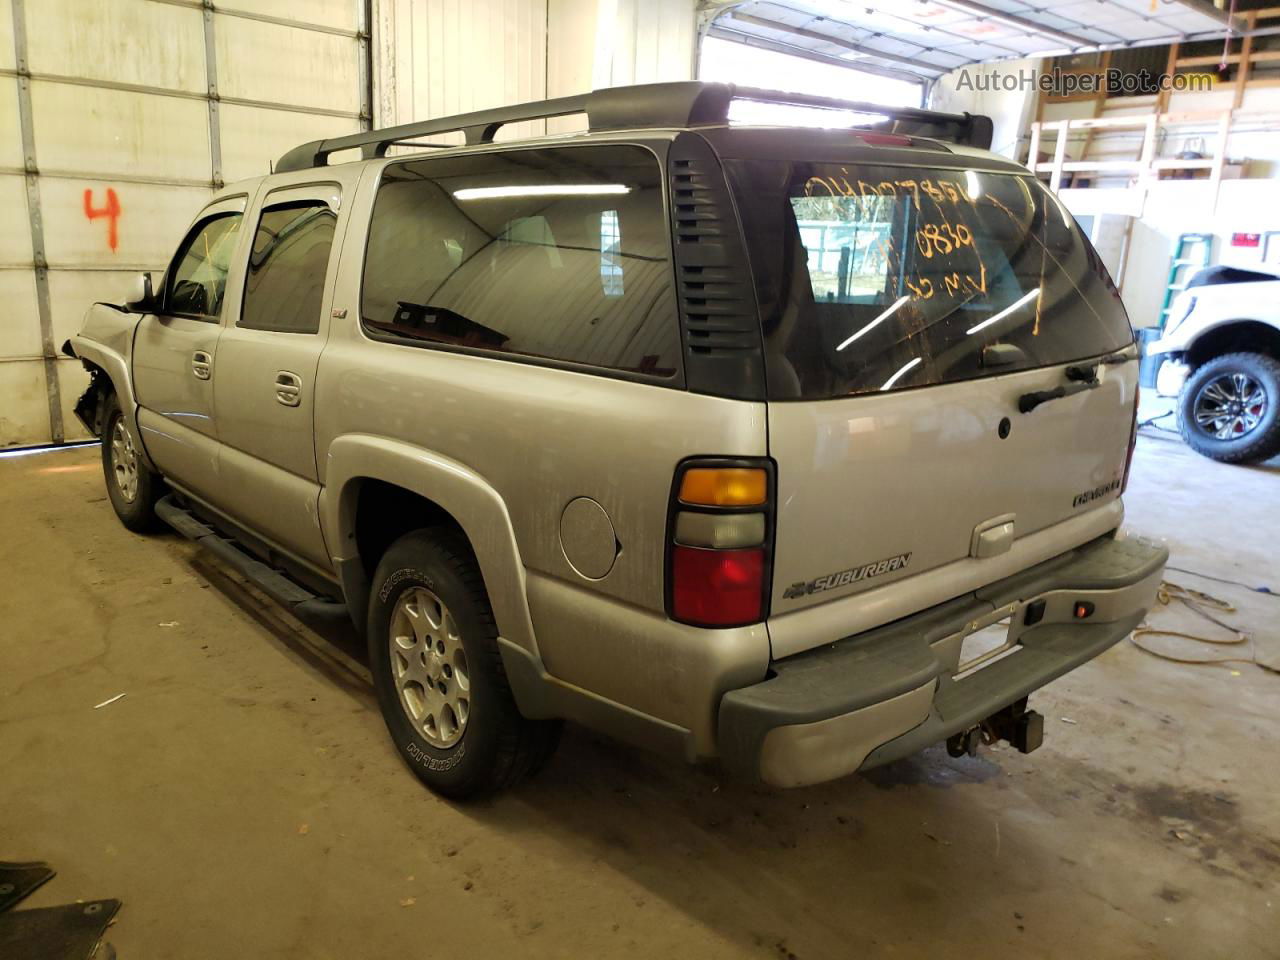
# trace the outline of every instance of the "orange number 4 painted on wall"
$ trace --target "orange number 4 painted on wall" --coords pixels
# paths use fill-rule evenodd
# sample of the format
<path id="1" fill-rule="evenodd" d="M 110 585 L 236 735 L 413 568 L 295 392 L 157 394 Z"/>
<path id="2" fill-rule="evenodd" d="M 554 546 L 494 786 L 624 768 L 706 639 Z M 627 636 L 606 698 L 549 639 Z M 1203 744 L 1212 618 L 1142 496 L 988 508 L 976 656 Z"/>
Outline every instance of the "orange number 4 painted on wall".
<path id="1" fill-rule="evenodd" d="M 107 187 L 106 192 L 106 200 L 103 207 L 93 207 L 93 189 L 85 189 L 83 196 L 84 214 L 91 221 L 104 217 L 108 218 L 108 245 L 112 252 L 116 251 L 118 244 L 118 221 L 121 211 L 120 203 L 114 189 Z"/>

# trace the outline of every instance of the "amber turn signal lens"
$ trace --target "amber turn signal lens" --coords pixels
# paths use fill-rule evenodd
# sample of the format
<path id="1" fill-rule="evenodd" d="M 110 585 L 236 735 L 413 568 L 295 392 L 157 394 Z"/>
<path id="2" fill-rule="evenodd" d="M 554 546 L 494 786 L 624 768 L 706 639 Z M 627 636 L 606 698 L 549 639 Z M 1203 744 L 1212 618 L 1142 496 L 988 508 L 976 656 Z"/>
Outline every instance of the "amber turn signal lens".
<path id="1" fill-rule="evenodd" d="M 692 468 L 684 472 L 681 482 L 679 498 L 683 503 L 711 506 L 746 506 L 763 504 L 767 501 L 768 488 L 766 471 L 758 468 Z"/>

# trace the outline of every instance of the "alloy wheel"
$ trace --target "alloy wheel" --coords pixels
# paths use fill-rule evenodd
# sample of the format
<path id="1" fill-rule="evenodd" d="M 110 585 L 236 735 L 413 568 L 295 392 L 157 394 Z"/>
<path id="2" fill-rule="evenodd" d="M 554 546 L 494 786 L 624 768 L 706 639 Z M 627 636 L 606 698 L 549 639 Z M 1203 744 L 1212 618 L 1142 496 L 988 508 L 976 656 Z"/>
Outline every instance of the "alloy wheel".
<path id="1" fill-rule="evenodd" d="M 1229 441 L 1245 436 L 1258 427 L 1266 415 L 1269 399 L 1262 384 L 1245 373 L 1229 372 L 1208 381 L 1201 387 L 1194 400 L 1193 413 L 1195 425 L 1201 432 L 1218 440 Z"/>
<path id="2" fill-rule="evenodd" d="M 125 502 L 132 503 L 136 500 L 138 490 L 138 457 L 130 434 L 122 417 L 116 417 L 111 439 L 111 453 L 112 475 L 119 491 Z"/>
<path id="3" fill-rule="evenodd" d="M 423 586 L 413 586 L 400 596 L 391 619 L 389 643 L 392 674 L 401 705 L 413 726 L 431 745 L 441 749 L 451 748 L 460 741 L 465 731 L 470 710 L 470 678 L 466 656 L 455 620 L 447 607 L 435 593 Z"/>

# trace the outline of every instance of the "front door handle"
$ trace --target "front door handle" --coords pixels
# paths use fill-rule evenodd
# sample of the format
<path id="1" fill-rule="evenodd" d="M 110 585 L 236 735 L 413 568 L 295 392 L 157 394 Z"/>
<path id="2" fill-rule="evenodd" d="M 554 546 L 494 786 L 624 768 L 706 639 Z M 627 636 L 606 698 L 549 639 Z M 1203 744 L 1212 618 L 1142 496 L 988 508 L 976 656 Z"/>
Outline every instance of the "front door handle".
<path id="1" fill-rule="evenodd" d="M 276 376 L 274 384 L 277 402 L 283 405 L 294 407 L 299 406 L 301 401 L 302 383 L 301 379 L 297 374 L 287 371 L 279 371 Z"/>
<path id="2" fill-rule="evenodd" d="M 195 377 L 202 380 L 209 380 L 211 376 L 212 355 L 204 351 L 195 351 L 192 356 L 192 370 Z"/>

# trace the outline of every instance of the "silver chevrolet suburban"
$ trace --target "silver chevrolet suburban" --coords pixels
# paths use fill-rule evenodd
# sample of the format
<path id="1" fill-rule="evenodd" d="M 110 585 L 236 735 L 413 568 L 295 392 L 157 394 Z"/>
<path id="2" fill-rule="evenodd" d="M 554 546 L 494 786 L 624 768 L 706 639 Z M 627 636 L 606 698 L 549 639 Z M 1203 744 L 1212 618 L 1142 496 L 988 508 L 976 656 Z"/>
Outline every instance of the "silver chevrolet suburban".
<path id="1" fill-rule="evenodd" d="M 161 279 L 141 277 L 128 304 L 95 304 L 66 348 L 93 374 L 77 414 L 99 436 L 111 505 L 131 531 L 163 522 L 217 554 L 301 618 L 349 617 L 365 634 L 382 714 L 403 760 L 432 790 L 460 799 L 507 787 L 548 759 L 565 718 L 694 762 L 715 757 L 730 771 L 782 787 L 816 783 L 877 766 L 943 740 L 956 756 L 998 738 L 1031 751 L 1043 734 L 1027 695 L 1125 638 L 1150 606 L 1167 556 L 1164 548 L 1118 534 L 1134 434 L 1138 365 L 1127 315 L 1101 261 L 1062 204 L 1023 168 L 990 153 L 988 118 L 876 106 L 713 84 L 675 83 L 616 89 L 308 143 L 285 154 L 272 175 L 225 187 L 198 214 Z M 771 128 L 737 123 L 743 100 L 783 103 L 821 118 L 824 127 Z M 494 138 L 503 125 L 585 113 L 587 132 L 504 143 Z"/>

